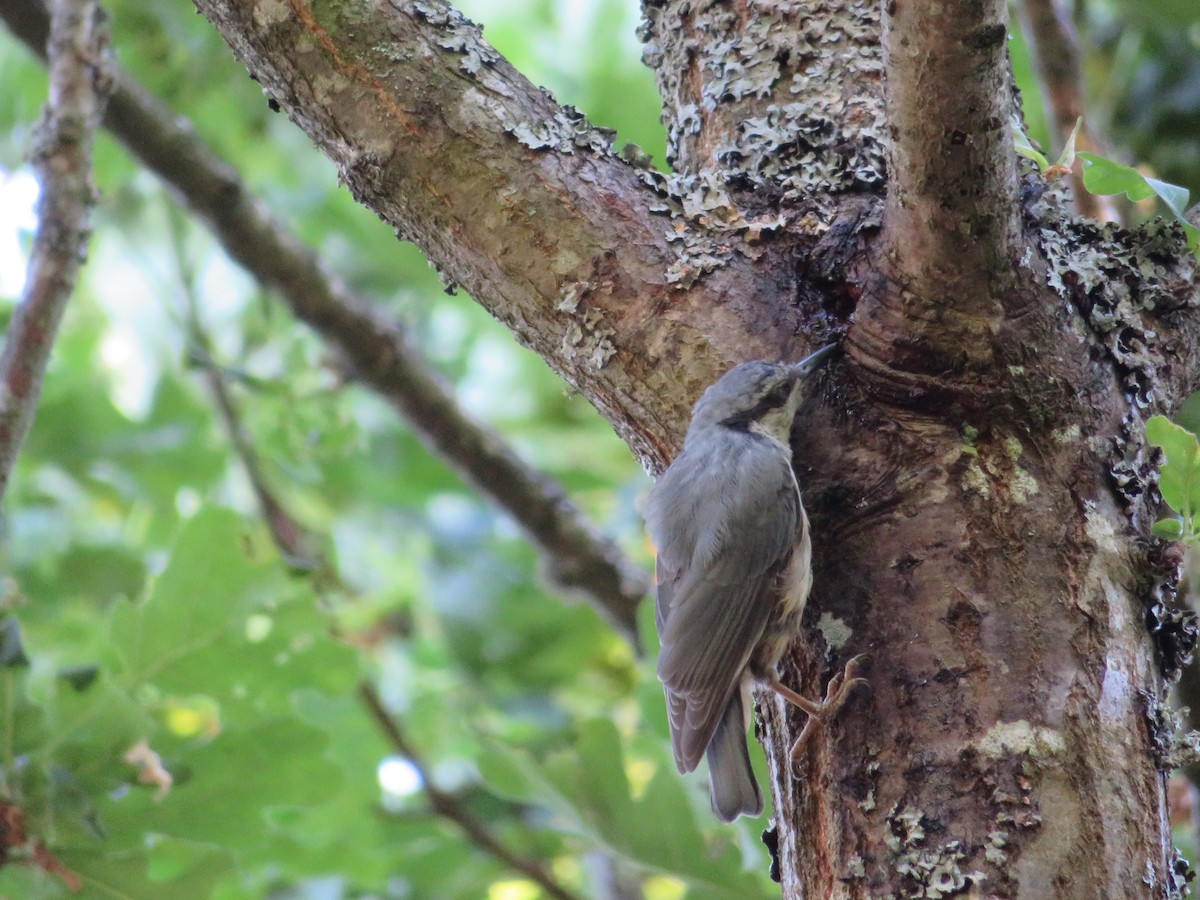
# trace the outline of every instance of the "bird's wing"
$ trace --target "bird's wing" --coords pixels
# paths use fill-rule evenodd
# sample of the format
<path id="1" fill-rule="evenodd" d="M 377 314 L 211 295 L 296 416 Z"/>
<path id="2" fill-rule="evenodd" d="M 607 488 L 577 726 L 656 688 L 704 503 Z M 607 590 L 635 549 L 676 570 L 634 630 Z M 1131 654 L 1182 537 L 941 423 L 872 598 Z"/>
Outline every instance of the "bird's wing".
<path id="1" fill-rule="evenodd" d="M 725 489 L 704 513 L 706 518 L 686 559 L 679 547 L 660 548 L 656 613 L 662 646 L 657 674 L 665 685 L 676 763 L 685 772 L 697 766 L 778 601 L 773 584 L 780 569 L 787 563 L 794 546 L 799 517 L 799 496 L 787 462 L 780 453 L 763 454 L 741 458 L 736 476 L 725 471 Z"/>

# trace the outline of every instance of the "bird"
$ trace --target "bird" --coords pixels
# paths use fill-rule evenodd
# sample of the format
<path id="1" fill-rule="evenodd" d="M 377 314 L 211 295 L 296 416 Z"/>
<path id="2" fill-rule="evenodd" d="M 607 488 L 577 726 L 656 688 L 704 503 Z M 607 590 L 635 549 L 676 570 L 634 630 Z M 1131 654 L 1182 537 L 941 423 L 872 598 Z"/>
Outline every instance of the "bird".
<path id="1" fill-rule="evenodd" d="M 650 491 L 644 509 L 647 530 L 656 550 L 656 625 L 661 640 L 657 674 L 664 686 L 674 758 L 680 773 L 693 771 L 707 755 L 713 811 L 723 821 L 762 814 L 763 798 L 751 766 L 746 737 L 750 711 L 750 689 L 756 682 L 774 691 L 810 716 L 790 752 L 791 765 L 817 725 L 835 715 L 854 688 L 867 683 L 857 675 L 863 656 L 854 657 L 830 682 L 823 701 L 809 700 L 781 682 L 776 667 L 796 633 L 812 584 L 811 545 L 808 520 L 793 469 L 790 436 L 805 382 L 839 347 L 830 343 L 796 364 L 752 361 L 735 366 L 705 390 L 696 403 L 682 449 Z"/>

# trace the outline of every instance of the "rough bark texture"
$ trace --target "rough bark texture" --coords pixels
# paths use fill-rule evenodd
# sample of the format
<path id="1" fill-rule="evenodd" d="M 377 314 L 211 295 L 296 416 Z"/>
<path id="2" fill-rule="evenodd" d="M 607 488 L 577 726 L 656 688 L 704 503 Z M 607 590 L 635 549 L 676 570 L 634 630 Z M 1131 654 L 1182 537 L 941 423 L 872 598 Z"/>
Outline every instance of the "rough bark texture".
<path id="1" fill-rule="evenodd" d="M 627 163 L 610 150 L 611 138 L 528 82 L 481 40 L 477 28 L 441 2 L 310 4 L 301 0 L 257 3 L 198 2 L 267 91 L 337 164 L 348 187 L 408 239 L 425 249 L 448 281 L 463 285 L 517 336 L 587 394 L 644 460 L 658 466 L 669 458 L 675 434 L 709 373 L 747 356 L 789 352 L 800 325 L 798 317 L 774 302 L 785 286 L 737 266 L 716 267 L 751 224 L 704 236 L 676 231 L 678 200 L 668 194 L 663 177 Z M 780 270 L 789 255 L 771 246 L 751 251 L 776 257 Z"/>
<path id="2" fill-rule="evenodd" d="M 1007 127 L 1013 94 L 1007 69 L 1005 4 L 994 0 L 941 4 L 801 0 L 728 4 L 670 0 L 646 2 L 646 57 L 660 78 L 676 176 L 668 178 L 622 163 L 602 135 L 523 80 L 442 3 L 359 0 L 311 6 L 304 0 L 197 1 L 254 74 L 340 168 L 351 189 L 589 396 L 645 461 L 661 466 L 678 444 L 692 401 L 735 358 L 796 358 L 831 335 L 845 336 L 846 358 L 830 368 L 801 415 L 795 436 L 796 466 L 813 523 L 816 576 L 808 626 L 784 666 L 784 679 L 810 694 L 853 653 L 869 653 L 871 691 L 860 693 L 810 747 L 800 778 L 787 771 L 786 753 L 799 722 L 773 699 L 761 698 L 761 730 L 771 765 L 779 868 L 785 897 L 1168 897 L 1176 888 L 1165 815 L 1162 669 L 1177 666 L 1181 644 L 1165 604 L 1174 574 L 1146 535 L 1156 501 L 1152 462 L 1141 439 L 1144 415 L 1171 406 L 1196 385 L 1197 273 L 1175 230 L 1157 223 L 1134 233 L 1066 218 L 1061 197 L 1032 173 L 1020 178 Z"/>

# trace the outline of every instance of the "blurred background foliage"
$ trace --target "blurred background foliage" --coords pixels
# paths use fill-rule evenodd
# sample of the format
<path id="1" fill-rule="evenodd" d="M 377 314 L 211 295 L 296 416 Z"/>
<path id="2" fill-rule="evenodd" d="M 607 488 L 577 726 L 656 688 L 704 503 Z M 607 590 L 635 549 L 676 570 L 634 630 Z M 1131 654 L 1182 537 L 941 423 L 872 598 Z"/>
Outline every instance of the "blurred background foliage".
<path id="1" fill-rule="evenodd" d="M 543 893 L 529 878 L 467 841 L 455 823 L 433 812 L 421 784 L 426 777 L 515 854 L 536 861 L 578 897 L 745 898 L 773 896 L 760 820 L 719 827 L 709 811 L 704 776 L 679 779 L 670 761 L 662 699 L 651 660 L 642 660 L 586 606 L 556 595 L 538 578 L 538 562 L 507 516 L 477 499 L 372 393 L 344 379 L 320 341 L 259 290 L 113 141 L 101 137 L 97 150 L 98 205 L 90 260 L 52 359 L 35 428 L 21 458 L 0 524 L 0 805 L 19 797 L 27 827 L 73 875 L 18 860 L 0 867 L 0 897 L 261 898 L 537 898 Z M 410 328 L 470 411 L 498 428 L 529 462 L 553 475 L 637 561 L 650 565 L 636 504 L 649 481 L 603 420 L 466 297 L 448 295 L 422 256 L 339 189 L 334 169 L 266 99 L 191 5 L 109 0 L 116 50 L 126 69 L 182 114 L 336 273 Z M 1109 138 L 1112 155 L 1190 188 L 1200 187 L 1200 14 L 1193 0 L 1077 2 L 1095 127 Z M 663 162 L 664 142 L 652 76 L 640 63 L 633 0 L 472 0 L 458 4 L 499 50 L 532 79 Z M 22 163 L 47 85 L 42 68 L 0 31 L 0 314 L 5 320 L 21 287 L 20 255 L 29 249 L 33 185 Z M 192 298 L 274 492 L 326 543 L 333 571 L 302 572 L 279 558 L 198 368 L 187 324 L 187 298 Z M 1018 31 L 1013 49 L 1033 137 L 1056 153 Z M 419 768 L 399 755 L 357 690 L 371 684 L 411 743 Z M 128 755 L 143 740 L 152 755 Z M 648 607 L 642 628 L 654 645 Z"/>

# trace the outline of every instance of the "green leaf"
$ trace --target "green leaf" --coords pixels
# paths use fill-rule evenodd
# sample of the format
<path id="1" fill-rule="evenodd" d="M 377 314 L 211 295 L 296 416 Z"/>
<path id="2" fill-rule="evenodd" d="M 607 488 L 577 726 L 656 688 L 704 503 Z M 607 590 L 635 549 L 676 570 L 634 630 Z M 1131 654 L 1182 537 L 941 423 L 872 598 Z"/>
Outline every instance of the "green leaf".
<path id="1" fill-rule="evenodd" d="M 90 597 L 105 603 L 118 596 L 137 596 L 146 580 L 145 563 L 141 556 L 124 546 L 94 545 L 76 543 L 68 549 L 53 577 L 55 590 L 67 595 L 73 594 Z"/>
<path id="2" fill-rule="evenodd" d="M 1132 167 L 1121 164 L 1090 152 L 1080 152 L 1079 157 L 1084 160 L 1083 178 L 1086 189 L 1093 194 L 1110 195 L 1124 193 L 1131 201 L 1138 202 L 1148 199 L 1156 193 L 1144 175 Z"/>
<path id="3" fill-rule="evenodd" d="M 1200 446 L 1195 435 L 1163 416 L 1153 416 L 1146 424 L 1147 442 L 1164 450 L 1165 461 L 1160 468 L 1159 485 L 1164 501 L 1184 519 L 1183 527 L 1186 535 L 1191 536 L 1191 522 L 1200 510 Z"/>
<path id="4" fill-rule="evenodd" d="M 588 833 L 589 828 L 574 799 L 564 794 L 556 780 L 548 776 L 547 767 L 525 751 L 497 744 L 490 747 L 475 761 L 489 788 L 494 788 L 499 795 L 527 803 L 534 803 L 547 808 L 554 816 L 554 826 L 567 833 L 581 835 Z"/>
<path id="5" fill-rule="evenodd" d="M 1039 171 L 1044 172 L 1050 165 L 1047 158 L 1033 146 L 1032 142 L 1026 133 L 1020 119 L 1014 115 L 1010 121 L 1010 127 L 1016 151 L 1019 155 L 1032 160 L 1038 165 Z"/>
<path id="6" fill-rule="evenodd" d="M 204 743 L 181 747 L 165 755 L 164 763 L 175 777 L 175 784 L 160 801 L 149 788 L 101 798 L 100 811 L 109 829 L 141 833 L 151 832 L 226 847 L 239 854 L 260 846 L 268 838 L 270 811 L 280 808 L 317 806 L 335 795 L 343 778 L 337 766 L 322 756 L 327 740 L 322 732 L 294 718 L 267 719 L 250 727 L 227 731 Z"/>
<path id="7" fill-rule="evenodd" d="M 1108 195 L 1124 193 L 1131 201 L 1138 202 L 1157 196 L 1180 224 L 1187 236 L 1188 247 L 1193 250 L 1200 248 L 1200 230 L 1183 218 L 1188 207 L 1189 191 L 1185 188 L 1146 176 L 1134 168 L 1089 152 L 1082 152 L 1077 155 L 1084 161 L 1083 179 L 1085 188 L 1093 194 Z"/>
<path id="8" fill-rule="evenodd" d="M 528 771 L 532 764 L 528 761 L 519 761 L 514 758 L 514 752 L 499 748 L 490 748 L 476 757 L 476 764 L 487 787 L 503 797 L 523 802 L 535 802 L 539 800 L 538 791 L 533 780 L 528 775 Z"/>
<path id="9" fill-rule="evenodd" d="M 0 767 L 13 763 L 15 756 L 23 755 L 31 747 L 39 745 L 46 737 L 45 714 L 43 708 L 30 700 L 27 689 L 28 669 L 24 668 L 0 669 L 0 755 Z M 36 767 L 31 766 L 14 772 L 0 769 L 0 783 L 14 782 L 21 784 L 25 779 L 36 780 L 41 776 Z"/>
<path id="10" fill-rule="evenodd" d="M 399 856 L 395 822 L 380 815 L 381 788 L 377 779 L 377 768 L 380 761 L 393 752 L 352 692 L 335 698 L 312 690 L 301 690 L 295 697 L 294 707 L 304 722 L 318 728 L 325 735 L 326 746 L 323 757 L 337 766 L 342 780 L 335 795 L 319 805 L 275 811 L 268 817 L 271 826 L 270 843 L 262 849 L 261 859 L 272 866 L 280 859 L 288 859 L 291 872 L 315 876 L 336 872 L 351 873 L 358 888 L 376 890 L 381 896 L 388 881 L 399 870 L 409 871 Z M 428 844 L 443 827 L 436 817 L 417 817 L 414 827 L 427 833 L 412 835 L 414 841 Z M 414 897 L 427 895 L 416 891 Z"/>
<path id="11" fill-rule="evenodd" d="M 120 760 L 125 751 L 139 739 L 153 733 L 155 725 L 143 705 L 132 697 L 107 674 L 102 672 L 85 690 L 80 690 L 63 681 L 56 683 L 54 695 L 45 702 L 48 741 L 44 744 L 29 751 L 38 758 L 48 763 L 60 765 L 75 773 L 97 773 L 103 780 L 96 784 L 98 790 L 108 790 L 132 770 Z"/>
<path id="12" fill-rule="evenodd" d="M 252 559 L 251 541 L 241 520 L 228 510 L 206 509 L 191 518 L 176 543 L 167 566 L 144 602 L 115 604 L 110 627 L 113 644 L 120 657 L 119 679 L 131 689 L 146 684 L 167 695 L 209 695 L 220 701 L 222 718 L 250 721 L 263 714 L 290 713 L 291 692 L 303 685 L 335 693 L 350 691 L 358 673 L 354 652 L 334 642 L 307 586 L 287 579 L 276 559 Z"/>
<path id="13" fill-rule="evenodd" d="M 212 509 L 203 511 L 190 520 L 177 541 L 166 569 L 158 578 L 147 601 L 138 604 L 120 603 L 114 609 L 111 628 L 113 644 L 121 659 L 121 676 L 131 686 L 157 679 L 191 655 L 221 639 L 238 623 L 236 614 L 245 608 L 245 596 L 260 574 L 236 539 L 246 531 L 239 518 L 229 511 Z M 204 687 L 203 680 L 190 683 L 193 691 Z"/>
<path id="14" fill-rule="evenodd" d="M 236 870 L 236 860 L 232 853 L 223 848 L 180 841 L 159 836 L 145 850 L 128 854 L 113 855 L 73 848 L 60 851 L 56 856 L 83 880 L 84 888 L 81 896 L 99 900 L 135 898 L 169 897 L 173 900 L 207 900 L 218 881 Z"/>
<path id="15" fill-rule="evenodd" d="M 554 760 L 558 764 L 549 770 L 558 776 L 559 785 L 565 793 L 574 795 L 580 803 L 591 810 L 593 820 L 608 838 L 619 837 L 619 824 L 634 821 L 634 809 L 630 794 L 630 787 L 625 770 L 625 757 L 616 727 L 608 720 L 597 719 L 584 723 L 580 728 L 580 738 L 577 745 L 578 758 L 562 767 L 563 759 Z"/>
<path id="16" fill-rule="evenodd" d="M 1171 518 L 1166 518 L 1158 521 L 1151 527 L 1151 533 L 1155 536 L 1170 541 L 1176 541 L 1182 539 L 1184 532 L 1184 528 L 1183 524 L 1179 519 Z"/>
<path id="17" fill-rule="evenodd" d="M 1178 424 L 1194 434 L 1200 434 L 1200 391 L 1190 394 L 1175 412 L 1173 420 Z"/>
<path id="18" fill-rule="evenodd" d="M 771 896 L 771 890 L 757 874 L 743 870 L 739 850 L 730 842 L 718 853 L 700 829 L 689 799 L 663 748 L 640 747 L 638 766 L 652 766 L 652 773 L 641 797 L 633 797 L 626 769 L 626 755 L 620 735 L 610 720 L 598 719 L 583 723 L 574 752 L 560 752 L 537 765 L 528 755 L 501 748 L 479 765 L 490 785 L 526 802 L 540 802 L 555 811 L 555 825 L 645 872 L 669 875 L 689 885 L 688 897 L 697 900 L 728 900 Z"/>
<path id="19" fill-rule="evenodd" d="M 1055 165 L 1067 168 L 1071 168 L 1074 164 L 1076 153 L 1076 140 L 1083 121 L 1082 117 L 1078 117 L 1076 122 L 1064 146 L 1062 151 L 1056 160 Z"/>

